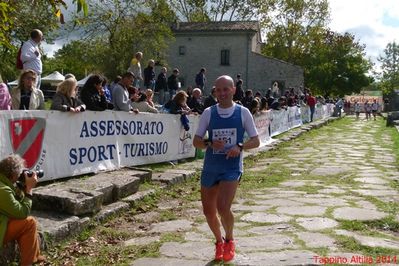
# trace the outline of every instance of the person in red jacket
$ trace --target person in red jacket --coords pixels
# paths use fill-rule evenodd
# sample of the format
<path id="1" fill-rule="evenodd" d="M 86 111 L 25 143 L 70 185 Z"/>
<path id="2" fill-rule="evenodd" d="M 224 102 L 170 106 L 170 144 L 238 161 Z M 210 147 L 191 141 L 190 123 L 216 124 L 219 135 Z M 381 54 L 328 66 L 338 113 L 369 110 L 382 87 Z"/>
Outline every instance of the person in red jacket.
<path id="1" fill-rule="evenodd" d="M 307 98 L 307 103 L 310 109 L 310 122 L 314 121 L 313 120 L 314 113 L 315 111 L 316 99 L 314 96 L 313 97 L 310 91 Z"/>

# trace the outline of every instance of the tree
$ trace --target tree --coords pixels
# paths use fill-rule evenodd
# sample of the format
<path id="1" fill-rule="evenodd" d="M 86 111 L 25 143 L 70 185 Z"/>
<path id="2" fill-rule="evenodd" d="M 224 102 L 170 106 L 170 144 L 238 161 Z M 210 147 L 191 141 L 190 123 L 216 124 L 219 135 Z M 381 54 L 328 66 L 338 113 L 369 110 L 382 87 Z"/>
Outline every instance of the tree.
<path id="1" fill-rule="evenodd" d="M 302 62 L 305 70 L 305 84 L 322 95 L 332 95 L 341 96 L 360 92 L 363 87 L 369 85 L 372 80 L 366 75 L 372 67 L 371 61 L 365 59 L 364 45 L 360 45 L 355 39 L 354 35 L 348 33 L 340 34 L 332 31 L 326 30 L 323 39 L 317 42 L 312 43 L 310 46 L 312 52 L 308 54 L 307 59 Z"/>
<path id="2" fill-rule="evenodd" d="M 55 60 L 63 63 L 66 69 L 70 69 L 69 72 L 80 74 L 85 69 L 90 72 L 100 72 L 112 78 L 126 71 L 130 61 L 135 52 L 140 51 L 144 53 L 145 59 L 154 59 L 159 63 L 164 63 L 164 52 L 172 35 L 169 25 L 175 18 L 174 14 L 170 9 L 165 0 L 138 2 L 110 0 L 88 2 L 90 11 L 87 16 L 76 17 L 82 37 L 81 41 L 65 46 L 60 53 L 55 54 Z M 84 68 L 77 65 L 77 62 L 83 62 Z M 68 57 L 76 59 L 76 64 L 73 60 L 69 60 Z"/>
<path id="3" fill-rule="evenodd" d="M 399 87 L 399 46 L 395 41 L 387 44 L 384 50 L 384 54 L 378 58 L 378 61 L 382 63 L 381 70 L 382 68 L 381 85 L 382 89 L 384 93 L 388 94 L 394 90 L 394 89 Z"/>
<path id="4" fill-rule="evenodd" d="M 223 21 L 242 20 L 253 20 L 257 15 L 257 13 L 260 8 L 263 1 L 259 0 L 168 0 L 171 7 L 178 15 L 181 20 L 189 22 Z"/>
<path id="5" fill-rule="evenodd" d="M 15 34 L 20 29 L 21 23 L 29 26 L 29 22 L 32 18 L 29 16 L 21 16 L 21 6 L 24 10 L 24 7 L 29 7 L 30 15 L 36 13 L 37 9 L 41 10 L 44 8 L 51 10 L 51 14 L 42 18 L 51 20 L 57 18 L 61 19 L 63 15 L 60 9 L 62 5 L 65 9 L 68 6 L 64 0 L 35 0 L 27 1 L 9 0 L 5 0 L 0 3 L 0 47 L 4 47 L 11 48 L 14 42 Z M 87 15 L 88 10 L 86 0 L 72 0 L 72 4 L 76 4 L 77 12 L 82 12 Z M 43 24 L 40 24 L 48 26 L 45 20 L 42 20 Z"/>
<path id="6" fill-rule="evenodd" d="M 267 0 L 262 6 L 260 12 L 261 24 L 264 29 L 267 29 L 266 34 L 266 43 L 263 49 L 263 53 L 294 64 L 300 64 L 304 58 L 309 52 L 309 44 L 322 37 L 320 34 L 325 27 L 329 19 L 328 0 Z"/>
<path id="7" fill-rule="evenodd" d="M 0 56 L 2 59 L 2 63 L 0 66 L 0 72 L 3 78 L 7 80 L 13 79 L 17 76 L 18 72 L 15 66 L 17 51 L 23 41 L 26 41 L 29 37 L 31 30 L 35 28 L 41 29 L 45 37 L 47 42 L 51 42 L 55 38 L 51 33 L 53 30 L 58 28 L 58 23 L 57 18 L 53 15 L 53 11 L 47 0 L 36 0 L 33 4 L 27 1 L 13 1 L 11 6 L 11 2 L 7 2 L 9 13 L 7 14 L 8 18 L 12 18 L 12 22 L 8 24 L 7 32 L 1 32 L 6 36 L 5 39 L 0 40 Z M 43 25 L 47 25 L 44 28 Z"/>
<path id="8" fill-rule="evenodd" d="M 368 85 L 370 80 L 366 75 L 371 67 L 371 63 L 365 59 L 364 47 L 358 43 L 353 35 L 346 33 L 342 35 L 329 30 L 326 25 L 329 19 L 328 0 L 268 0 L 262 6 L 260 14 L 262 26 L 267 29 L 266 36 L 266 43 L 262 50 L 263 54 L 289 62 L 304 68 L 305 80 L 305 85 L 309 87 L 314 91 L 326 95 L 343 95 L 359 91 L 364 86 Z"/>

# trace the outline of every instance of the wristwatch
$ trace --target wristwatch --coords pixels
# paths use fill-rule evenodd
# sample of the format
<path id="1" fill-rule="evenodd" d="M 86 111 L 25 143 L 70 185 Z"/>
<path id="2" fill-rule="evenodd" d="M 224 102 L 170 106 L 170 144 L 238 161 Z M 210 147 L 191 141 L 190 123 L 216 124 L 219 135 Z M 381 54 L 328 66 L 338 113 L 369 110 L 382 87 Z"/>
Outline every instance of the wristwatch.
<path id="1" fill-rule="evenodd" d="M 204 140 L 204 142 L 207 147 L 211 147 L 212 145 L 212 141 L 208 139 Z"/>
<path id="2" fill-rule="evenodd" d="M 238 148 L 239 146 L 240 151 L 243 151 L 243 143 L 237 143 Z"/>

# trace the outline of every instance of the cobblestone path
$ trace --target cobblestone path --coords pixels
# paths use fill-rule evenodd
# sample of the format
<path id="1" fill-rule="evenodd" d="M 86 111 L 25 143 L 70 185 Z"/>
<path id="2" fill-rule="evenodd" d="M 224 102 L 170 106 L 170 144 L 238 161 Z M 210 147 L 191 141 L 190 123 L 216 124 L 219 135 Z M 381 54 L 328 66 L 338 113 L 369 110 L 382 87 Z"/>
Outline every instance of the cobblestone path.
<path id="1" fill-rule="evenodd" d="M 257 161 L 246 168 L 242 183 L 243 189 L 238 194 L 233 207 L 236 219 L 235 230 L 235 237 L 237 244 L 237 255 L 232 265 L 306 265 L 329 264 L 343 265 L 354 264 L 399 264 L 399 176 L 392 135 L 384 126 L 384 121 L 355 121 L 353 117 L 348 117 L 308 133 L 280 147 L 273 157 L 260 155 Z M 214 265 L 213 259 L 214 249 L 212 236 L 203 218 L 201 206 L 199 201 L 187 207 L 188 216 L 180 219 L 153 224 L 146 234 L 127 241 L 125 245 L 143 245 L 160 240 L 160 235 L 167 233 L 178 234 L 182 236 L 180 240 L 162 241 L 159 252 L 161 256 L 154 258 L 141 258 L 132 262 L 133 266 L 170 265 Z M 250 177 L 263 176 L 267 183 L 244 190 L 246 179 Z M 173 210 L 179 203 L 159 205 L 158 210 Z M 273 184 L 267 184 L 269 178 Z M 279 181 L 279 176 L 285 177 Z"/>

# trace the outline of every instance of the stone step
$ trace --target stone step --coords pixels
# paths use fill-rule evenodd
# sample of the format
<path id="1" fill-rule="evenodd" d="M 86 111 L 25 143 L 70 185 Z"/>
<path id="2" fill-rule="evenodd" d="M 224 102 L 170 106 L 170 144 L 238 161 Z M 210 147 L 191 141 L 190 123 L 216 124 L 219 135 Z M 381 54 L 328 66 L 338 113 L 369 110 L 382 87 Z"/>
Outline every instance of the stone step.
<path id="1" fill-rule="evenodd" d="M 61 212 L 67 214 L 81 216 L 95 213 L 100 211 L 102 205 L 108 204 L 133 194 L 138 191 L 140 183 L 151 179 L 151 172 L 147 170 L 142 170 L 126 168 L 120 170 L 109 172 L 100 173 L 86 178 L 72 179 L 67 181 L 36 188 L 34 189 L 33 204 L 35 210 L 45 210 Z"/>
<path id="2" fill-rule="evenodd" d="M 152 181 L 162 183 L 167 185 L 171 185 L 183 182 L 194 176 L 196 172 L 196 170 L 189 170 L 173 169 L 169 169 L 164 172 L 160 173 L 153 173 L 152 180 Z"/>
<path id="3" fill-rule="evenodd" d="M 66 238 L 79 233 L 85 228 L 87 227 L 90 221 L 90 217 L 85 217 L 81 218 L 77 216 L 46 211 L 38 211 L 34 210 L 30 215 L 34 216 L 38 223 L 38 230 L 44 234 L 47 243 L 52 242 L 58 242 Z"/>

